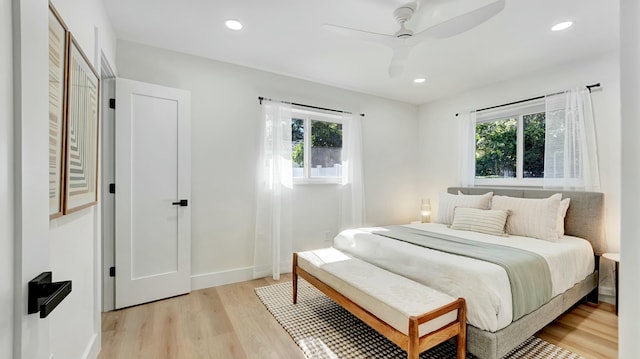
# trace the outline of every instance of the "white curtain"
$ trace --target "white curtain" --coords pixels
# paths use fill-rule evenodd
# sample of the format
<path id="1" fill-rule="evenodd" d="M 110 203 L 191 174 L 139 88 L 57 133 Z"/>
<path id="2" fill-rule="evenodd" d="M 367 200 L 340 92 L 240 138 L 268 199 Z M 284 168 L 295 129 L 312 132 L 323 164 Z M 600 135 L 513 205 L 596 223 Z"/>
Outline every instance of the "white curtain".
<path id="1" fill-rule="evenodd" d="M 362 121 L 360 116 L 346 115 L 343 118 L 342 177 L 341 195 L 342 199 L 341 214 L 341 230 L 364 226 L 365 220 L 364 186 L 362 164 Z"/>
<path id="2" fill-rule="evenodd" d="M 293 187 L 292 168 L 291 106 L 284 104 L 266 101 L 262 105 L 260 149 L 257 172 L 257 191 L 256 224 L 254 263 L 254 279 L 272 275 L 275 280 L 279 279 L 282 264 L 290 263 L 292 250 L 292 191 Z"/>
<path id="3" fill-rule="evenodd" d="M 582 87 L 573 89 L 559 94 L 547 96 L 545 103 L 546 110 L 545 129 L 545 144 L 544 187 L 555 188 L 594 191 L 600 191 L 600 181 L 595 126 L 591 101 L 591 95 L 588 89 Z"/>
<path id="4" fill-rule="evenodd" d="M 475 182 L 475 146 L 476 142 L 475 138 L 476 130 L 476 111 L 471 111 L 461 116 L 460 129 L 460 133 L 459 137 L 460 141 L 460 154 L 459 167 L 460 185 L 464 187 L 473 186 Z"/>

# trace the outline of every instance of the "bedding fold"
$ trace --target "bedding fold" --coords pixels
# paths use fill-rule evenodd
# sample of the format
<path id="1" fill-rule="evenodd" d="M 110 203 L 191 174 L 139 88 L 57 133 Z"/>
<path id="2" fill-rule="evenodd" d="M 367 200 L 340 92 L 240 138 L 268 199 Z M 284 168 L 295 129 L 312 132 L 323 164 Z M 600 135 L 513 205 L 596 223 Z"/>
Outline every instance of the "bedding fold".
<path id="1" fill-rule="evenodd" d="M 403 226 L 387 226 L 384 231 L 375 231 L 373 234 L 452 254 L 458 255 L 493 263 L 503 268 L 507 274 L 511 288 L 513 320 L 516 320 L 533 311 L 550 300 L 552 296 L 552 281 L 549 266 L 544 257 L 536 253 L 522 249 L 489 243 L 470 240 L 441 233 L 436 233 Z M 531 288 L 536 288 L 532 292 Z"/>

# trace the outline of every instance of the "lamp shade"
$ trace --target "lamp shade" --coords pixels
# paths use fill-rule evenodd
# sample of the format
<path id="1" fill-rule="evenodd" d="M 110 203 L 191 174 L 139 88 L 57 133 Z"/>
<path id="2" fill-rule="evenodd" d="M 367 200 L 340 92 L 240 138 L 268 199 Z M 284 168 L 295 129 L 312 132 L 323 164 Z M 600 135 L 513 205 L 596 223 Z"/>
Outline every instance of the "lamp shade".
<path id="1" fill-rule="evenodd" d="M 422 199 L 421 202 L 420 210 L 421 220 L 422 223 L 430 223 L 431 211 L 430 199 Z"/>

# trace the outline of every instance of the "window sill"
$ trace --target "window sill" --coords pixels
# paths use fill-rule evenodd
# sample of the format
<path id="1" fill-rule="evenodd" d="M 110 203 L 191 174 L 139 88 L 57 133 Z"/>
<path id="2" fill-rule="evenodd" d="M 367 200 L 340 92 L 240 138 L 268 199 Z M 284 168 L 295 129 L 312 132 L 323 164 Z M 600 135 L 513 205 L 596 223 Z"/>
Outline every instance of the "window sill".
<path id="1" fill-rule="evenodd" d="M 540 178 L 530 179 L 501 178 L 481 179 L 476 178 L 474 181 L 474 186 L 482 186 L 515 187 L 533 187 L 542 188 L 544 185 L 544 180 Z"/>
<path id="2" fill-rule="evenodd" d="M 296 185 L 341 185 L 342 181 L 340 178 L 330 178 L 322 179 L 316 178 L 314 179 L 293 179 L 293 184 Z"/>

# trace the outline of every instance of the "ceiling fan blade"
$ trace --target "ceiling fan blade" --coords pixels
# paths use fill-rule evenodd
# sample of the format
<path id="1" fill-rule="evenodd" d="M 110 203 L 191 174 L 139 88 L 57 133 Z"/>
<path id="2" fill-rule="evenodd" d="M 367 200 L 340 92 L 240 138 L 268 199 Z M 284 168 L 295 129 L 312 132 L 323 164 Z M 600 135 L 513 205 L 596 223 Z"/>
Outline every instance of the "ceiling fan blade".
<path id="1" fill-rule="evenodd" d="M 343 36 L 357 39 L 387 46 L 392 46 L 395 39 L 395 36 L 371 32 L 350 28 L 334 25 L 328 24 L 324 24 L 323 28 L 330 31 Z"/>
<path id="2" fill-rule="evenodd" d="M 503 10 L 506 4 L 506 0 L 498 0 L 472 11 L 445 21 L 439 24 L 430 27 L 416 34 L 409 39 L 413 45 L 428 39 L 441 39 L 457 35 L 470 30 L 488 20 Z"/>
<path id="3" fill-rule="evenodd" d="M 402 73 L 407 65 L 412 47 L 405 44 L 393 47 L 394 52 L 389 68 L 389 76 L 392 78 L 396 77 Z"/>

